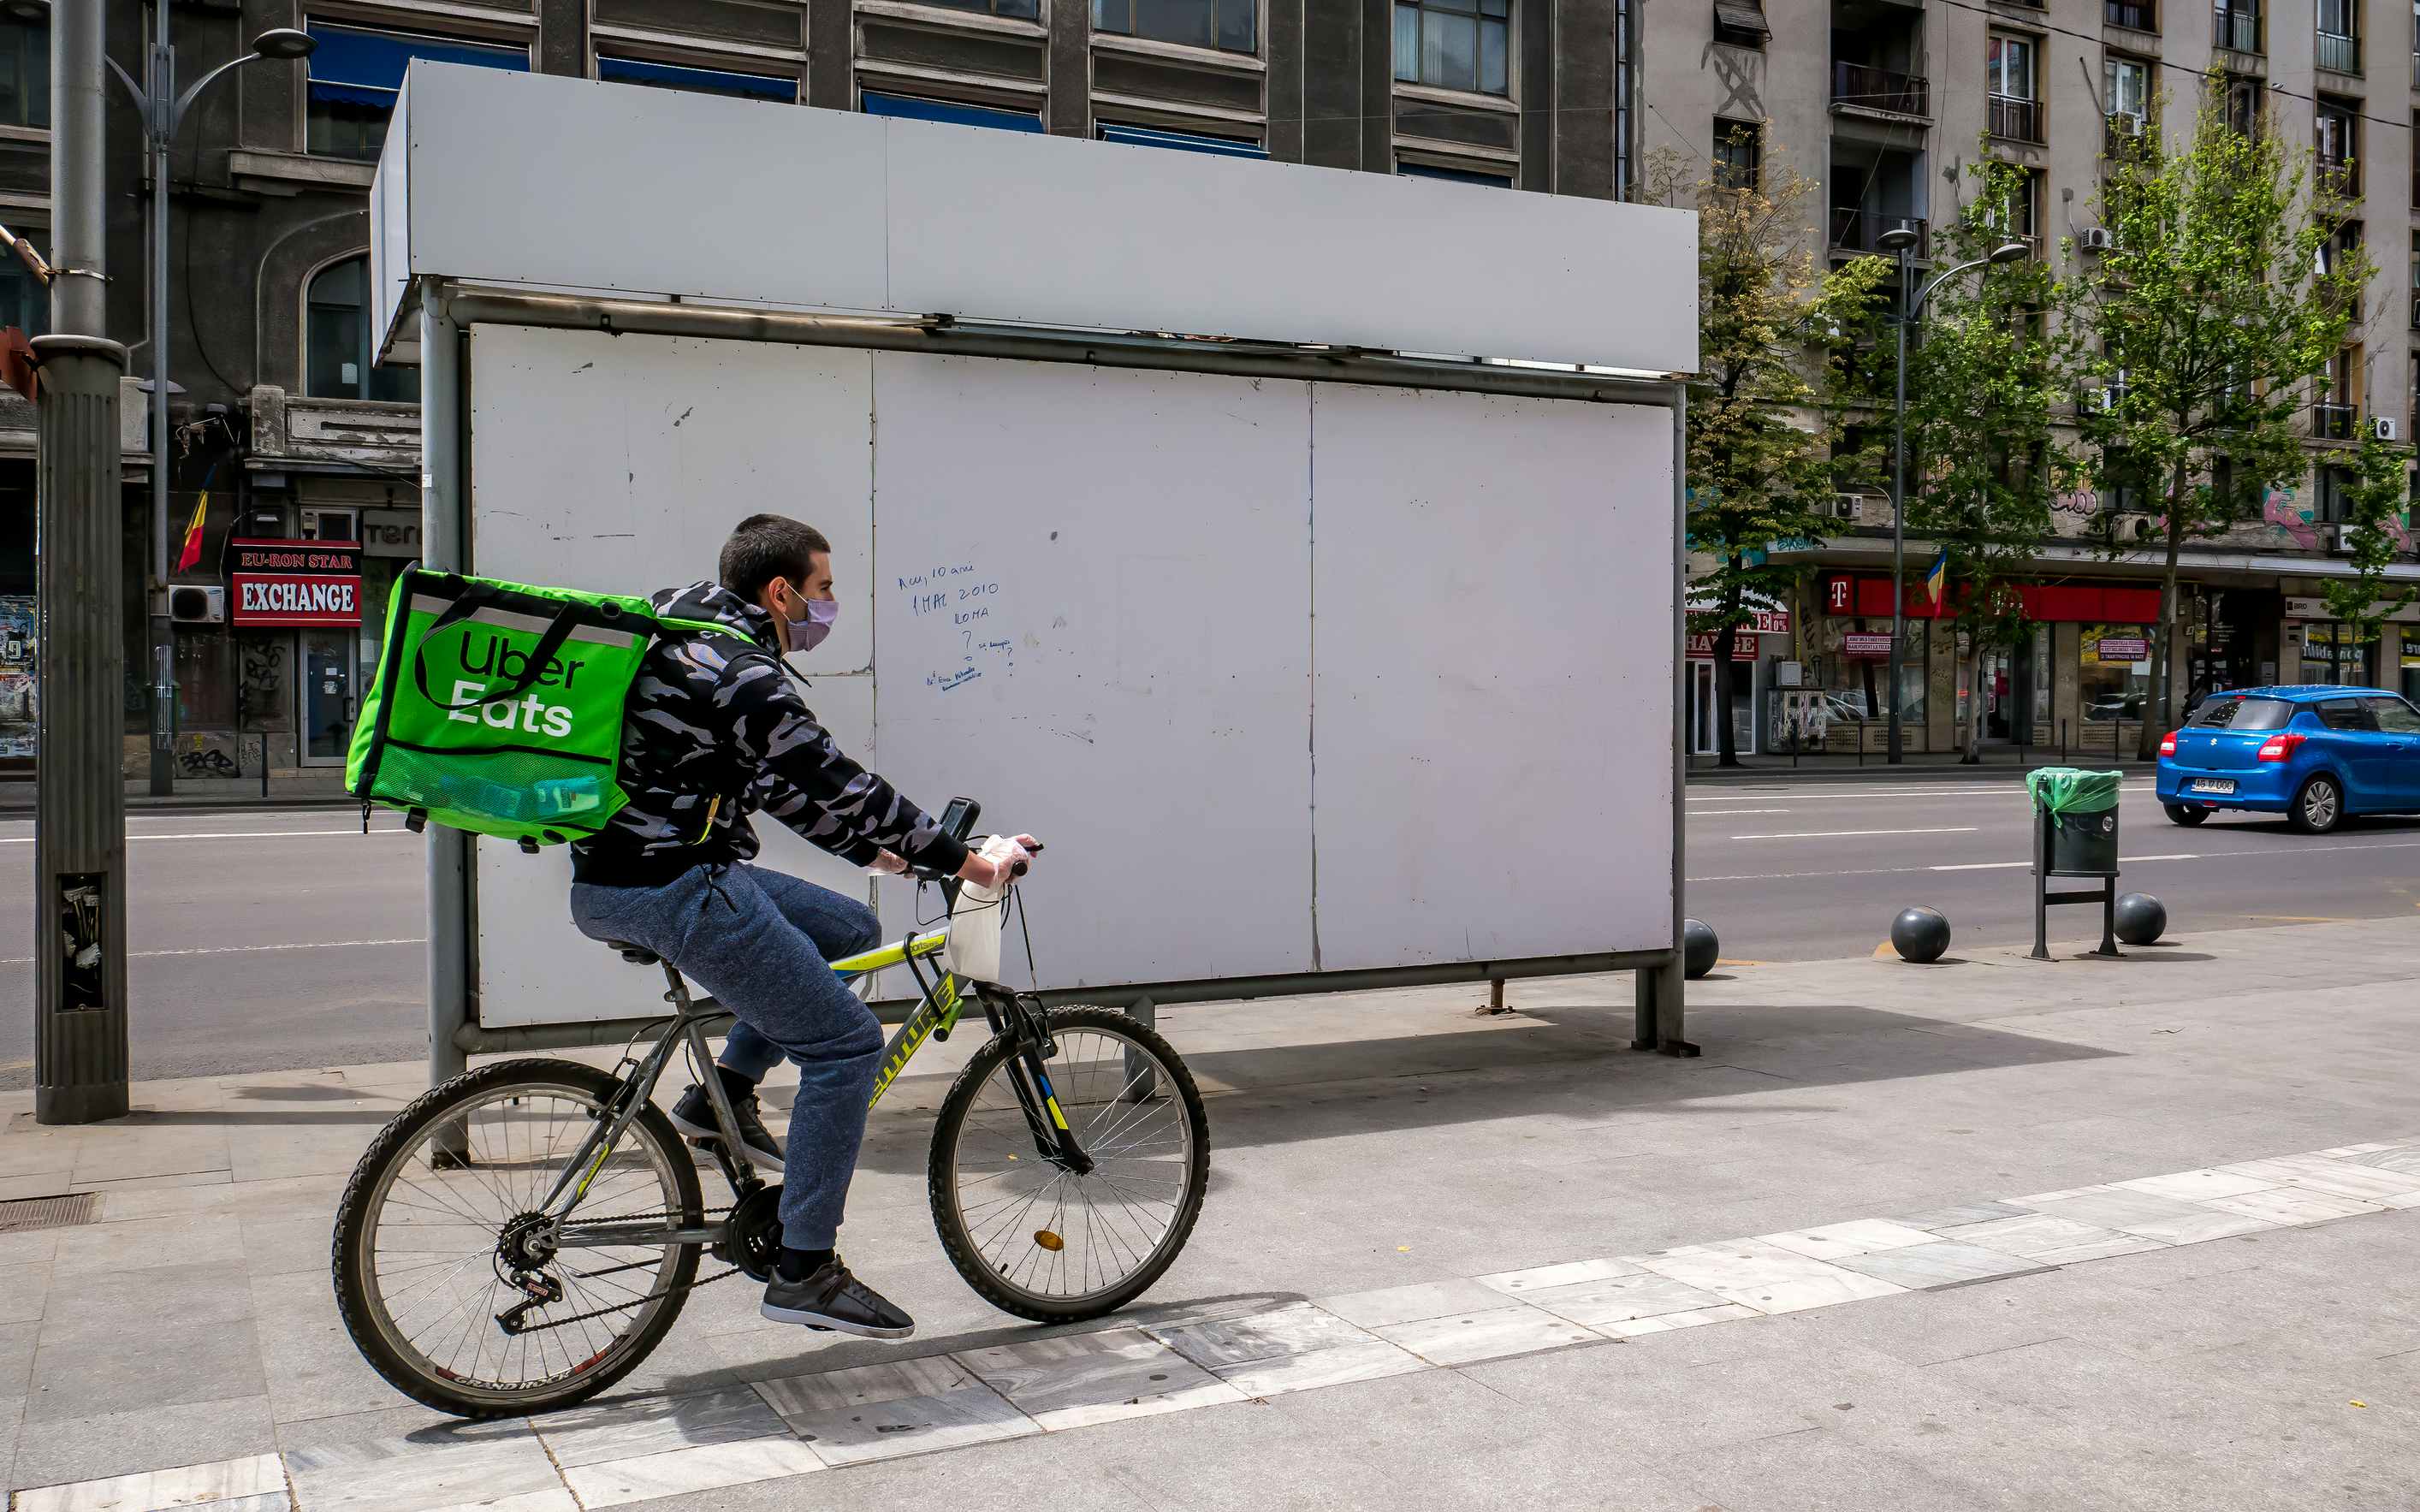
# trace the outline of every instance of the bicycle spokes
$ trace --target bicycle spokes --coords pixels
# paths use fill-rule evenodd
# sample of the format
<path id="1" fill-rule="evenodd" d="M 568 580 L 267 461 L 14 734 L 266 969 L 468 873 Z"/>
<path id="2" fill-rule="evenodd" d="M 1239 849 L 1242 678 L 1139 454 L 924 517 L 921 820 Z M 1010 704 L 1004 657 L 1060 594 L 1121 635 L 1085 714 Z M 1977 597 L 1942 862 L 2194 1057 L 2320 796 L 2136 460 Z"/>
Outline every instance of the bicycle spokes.
<path id="1" fill-rule="evenodd" d="M 1168 1072 L 1151 1050 L 1114 1032 L 1088 1026 L 1060 1029 L 1055 1057 L 1030 1064 L 1026 1053 L 1007 1057 L 984 1087 L 958 1133 L 953 1170 L 954 1198 L 967 1237 L 985 1268 L 1018 1291 L 1045 1299 L 1075 1299 L 1105 1291 L 1140 1271 L 1176 1231 L 1194 1154 L 1192 1127 L 1181 1103 L 1168 1094 Z"/>

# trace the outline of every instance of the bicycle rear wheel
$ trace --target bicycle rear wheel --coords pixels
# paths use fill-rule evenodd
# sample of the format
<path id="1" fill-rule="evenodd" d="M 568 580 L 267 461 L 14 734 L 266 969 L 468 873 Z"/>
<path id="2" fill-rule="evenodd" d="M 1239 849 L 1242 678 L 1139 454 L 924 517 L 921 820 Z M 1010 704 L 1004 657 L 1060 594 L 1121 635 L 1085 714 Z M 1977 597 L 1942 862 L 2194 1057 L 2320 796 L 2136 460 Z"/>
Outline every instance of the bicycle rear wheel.
<path id="1" fill-rule="evenodd" d="M 341 1318 L 363 1356 L 398 1391 L 431 1407 L 467 1417 L 527 1413 L 566 1406 L 605 1389 L 635 1367 L 665 1335 L 682 1308 L 700 1258 L 696 1245 L 545 1248 L 527 1242 L 535 1215 L 622 1086 L 612 1074 L 575 1062 L 524 1058 L 478 1068 L 424 1094 L 382 1131 L 360 1161 L 339 1203 L 331 1260 Z M 664 1114 L 644 1107 L 595 1172 L 566 1226 L 659 1214 L 669 1224 L 699 1225 L 703 1204 L 695 1168 Z M 517 1331 L 498 1319 L 518 1307 Z"/>
<path id="2" fill-rule="evenodd" d="M 1087 1174 L 1071 1170 L 1037 1140 L 1012 1081 L 1023 1055 L 1012 1035 L 998 1036 L 978 1052 L 941 1102 L 928 1169 L 928 1190 L 938 1232 L 951 1262 L 975 1291 L 1005 1312 L 1045 1322 L 1105 1316 L 1145 1291 L 1173 1261 L 1195 1226 L 1206 1186 L 1209 1141 L 1202 1099 L 1182 1060 L 1162 1037 L 1125 1014 L 1103 1007 L 1051 1010 L 1047 1020 L 1058 1054 L 1042 1064 L 1070 1130 L 1094 1165 Z"/>

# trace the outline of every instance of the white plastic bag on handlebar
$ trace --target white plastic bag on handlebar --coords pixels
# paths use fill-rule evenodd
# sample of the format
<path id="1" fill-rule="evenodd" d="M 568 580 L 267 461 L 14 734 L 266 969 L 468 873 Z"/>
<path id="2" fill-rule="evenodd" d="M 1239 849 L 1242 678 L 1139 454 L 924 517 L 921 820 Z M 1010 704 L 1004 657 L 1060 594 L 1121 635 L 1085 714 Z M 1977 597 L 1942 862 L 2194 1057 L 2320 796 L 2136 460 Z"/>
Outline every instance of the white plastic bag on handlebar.
<path id="1" fill-rule="evenodd" d="M 945 964 L 959 978 L 980 981 L 999 982 L 1005 915 L 1002 900 L 1009 885 L 1005 881 L 996 888 L 963 886 L 949 925 L 949 939 L 944 950 Z M 1001 835 L 987 838 L 979 854 L 994 861 L 1007 859 L 1016 849 L 1014 841 Z"/>

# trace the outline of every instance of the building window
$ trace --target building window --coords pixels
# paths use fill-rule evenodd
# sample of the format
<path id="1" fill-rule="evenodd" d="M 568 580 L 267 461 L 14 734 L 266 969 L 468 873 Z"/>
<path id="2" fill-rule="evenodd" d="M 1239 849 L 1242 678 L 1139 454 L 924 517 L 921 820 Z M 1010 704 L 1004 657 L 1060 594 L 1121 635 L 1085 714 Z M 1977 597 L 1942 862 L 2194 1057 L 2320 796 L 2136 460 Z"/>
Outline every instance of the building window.
<path id="1" fill-rule="evenodd" d="M 1012 19 L 1039 20 L 1039 0 L 929 0 L 929 2 L 949 8 L 991 14 Z"/>
<path id="2" fill-rule="evenodd" d="M 2159 29 L 2154 0 L 2104 0 L 2104 23 L 2141 32 L 2155 32 Z"/>
<path id="3" fill-rule="evenodd" d="M 2350 198 L 2359 194 L 2360 108 L 2358 102 L 2320 95 L 2317 103 L 2315 117 L 2316 176 L 2320 188 Z"/>
<path id="4" fill-rule="evenodd" d="M 2316 470 L 2314 498 L 2314 517 L 2316 522 L 2331 524 L 2346 522 L 2350 517 L 2349 492 L 2354 478 L 2349 470 L 2324 466 Z"/>
<path id="5" fill-rule="evenodd" d="M 1717 188 L 1748 192 L 1759 187 L 1761 148 L 1761 129 L 1760 124 L 1718 117 L 1714 121 L 1713 177 Z"/>
<path id="6" fill-rule="evenodd" d="M 376 31 L 313 22 L 306 28 L 318 45 L 310 58 L 306 147 L 312 154 L 363 160 L 376 160 L 409 64 L 415 58 L 521 71 L 529 69 L 528 50 L 397 32 Z"/>
<path id="7" fill-rule="evenodd" d="M 2082 718 L 2086 724 L 2140 720 L 2150 699 L 2153 664 L 2149 654 L 2158 634 L 2155 626 L 2125 624 L 2084 624 L 2079 630 L 2077 687 Z"/>
<path id="8" fill-rule="evenodd" d="M 1615 192 L 1618 198 L 1629 198 L 1635 193 L 1631 169 L 1631 102 L 1632 10 L 1631 0 L 1616 0 L 1615 61 L 1616 100 L 1616 159 Z M 2415 184 L 2420 184 L 2420 162 L 2415 162 Z M 2414 0 L 2416 16 L 2420 16 L 2420 0 Z"/>
<path id="9" fill-rule="evenodd" d="M 2317 0 L 2317 51 L 2315 60 L 2319 68 L 2345 73 L 2357 73 L 2360 68 L 2359 44 L 2356 22 L 2358 8 L 2355 0 Z"/>
<path id="10" fill-rule="evenodd" d="M 2146 132 L 2150 103 L 2150 70 L 2147 64 L 2135 58 L 2114 54 L 2104 57 L 2104 96 L 2108 122 L 2107 149 L 2112 155 L 2137 145 Z"/>
<path id="11" fill-rule="evenodd" d="M 1993 136 L 2038 145 L 2042 141 L 2040 102 L 2037 69 L 2038 43 L 2034 39 L 1995 32 L 1989 37 L 1987 55 L 1988 128 Z"/>
<path id="12" fill-rule="evenodd" d="M 2258 0 L 2216 0 L 2214 7 L 2214 40 L 2216 46 L 2246 54 L 2258 54 L 2263 51 Z"/>
<path id="13" fill-rule="evenodd" d="M 49 292 L 17 256 L 0 250 L 0 326 L 15 326 L 29 336 L 47 333 L 50 301 Z M 19 236 L 38 245 L 47 239 L 44 230 L 39 226 L 20 225 L 11 227 Z"/>
<path id="14" fill-rule="evenodd" d="M 1257 52 L 1258 0 L 1093 0 L 1093 26 L 1098 31 L 1171 43 L 1250 54 Z"/>
<path id="15" fill-rule="evenodd" d="M 416 402 L 419 395 L 416 376 L 394 366 L 373 366 L 376 342 L 368 306 L 368 259 L 365 255 L 329 266 L 312 278 L 305 298 L 305 394 L 314 397 Z"/>
<path id="16" fill-rule="evenodd" d="M 799 95 L 797 73 L 758 73 L 673 65 L 599 54 L 595 61 L 597 79 L 690 92 L 795 104 Z"/>
<path id="17" fill-rule="evenodd" d="M 1497 188 L 1512 188 L 1513 179 L 1510 172 L 1495 173 L 1398 160 L 1397 176 L 1471 184 Z"/>
<path id="18" fill-rule="evenodd" d="M 0 124 L 42 130 L 50 127 L 49 94 L 49 33 L 47 22 L 31 23 L 0 18 Z"/>
<path id="19" fill-rule="evenodd" d="M 2259 79 L 2229 76 L 2226 87 L 2226 118 L 2230 129 L 2239 135 L 2249 138 L 2259 134 L 2265 108 L 2265 88 Z"/>
<path id="20" fill-rule="evenodd" d="M 869 115 L 1040 133 L 1044 130 L 1038 113 L 973 105 L 866 90 L 861 96 L 861 111 Z"/>
<path id="21" fill-rule="evenodd" d="M 1103 123 L 1097 127 L 1097 136 L 1103 141 L 1221 156 L 1267 159 L 1267 150 L 1259 141 L 1155 128 Z"/>
<path id="22" fill-rule="evenodd" d="M 1399 0 L 1394 8 L 1394 79 L 1403 82 L 1502 96 L 1509 95 L 1508 57 L 1511 0 Z"/>

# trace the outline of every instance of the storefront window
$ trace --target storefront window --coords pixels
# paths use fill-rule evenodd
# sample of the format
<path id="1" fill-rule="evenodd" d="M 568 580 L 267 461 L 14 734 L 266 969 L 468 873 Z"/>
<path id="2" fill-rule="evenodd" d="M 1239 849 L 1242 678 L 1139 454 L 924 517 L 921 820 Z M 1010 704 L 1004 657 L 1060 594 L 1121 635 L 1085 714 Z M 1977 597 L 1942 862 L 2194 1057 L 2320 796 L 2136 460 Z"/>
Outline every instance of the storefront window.
<path id="1" fill-rule="evenodd" d="M 2371 668 L 2379 636 L 2374 628 L 2365 633 L 2355 625 L 2335 622 L 2311 622 L 2288 626 L 2289 641 L 2299 637 L 2301 647 L 2301 683 L 2372 686 Z"/>
<path id="2" fill-rule="evenodd" d="M 1855 751 L 1861 740 L 1868 749 L 1882 750 L 1887 742 L 1889 625 L 1887 620 L 1867 621 L 1842 615 L 1814 618 L 1812 670 L 1823 693 L 1823 725 L 1826 748 Z M 1924 749 L 1930 620 L 1907 620 L 1901 643 L 1900 706 L 1904 743 L 1908 748 Z"/>
<path id="3" fill-rule="evenodd" d="M 2086 726 L 2142 719 L 2152 697 L 2152 626 L 2141 625 L 2087 624 L 2080 627 L 2078 693 L 2082 717 Z"/>

